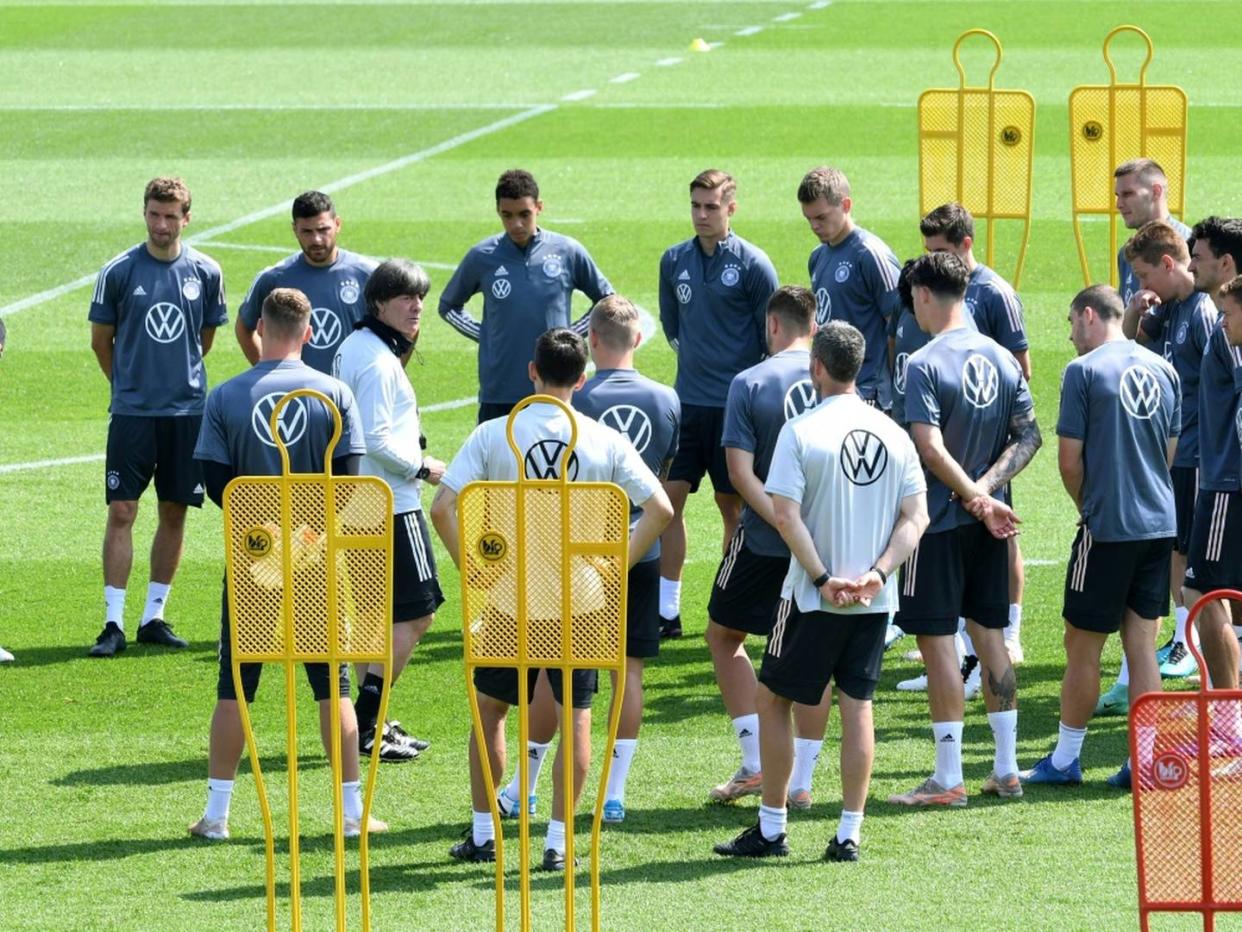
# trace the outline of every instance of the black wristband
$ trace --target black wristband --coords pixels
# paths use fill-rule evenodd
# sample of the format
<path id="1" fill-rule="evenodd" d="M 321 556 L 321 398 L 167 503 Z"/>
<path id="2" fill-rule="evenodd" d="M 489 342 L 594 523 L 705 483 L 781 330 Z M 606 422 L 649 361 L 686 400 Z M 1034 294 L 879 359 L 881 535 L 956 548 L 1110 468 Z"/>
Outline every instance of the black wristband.
<path id="1" fill-rule="evenodd" d="M 888 579 L 888 574 L 882 570 L 876 565 L 871 566 L 871 570 L 878 574 L 881 578 L 882 584 L 886 584 Z"/>
<path id="2" fill-rule="evenodd" d="M 418 469 L 414 475 L 415 480 L 426 480 L 430 475 L 430 469 L 424 464 Z"/>
<path id="3" fill-rule="evenodd" d="M 812 581 L 815 589 L 821 589 L 825 583 L 829 581 L 830 577 L 830 573 L 826 570 L 823 574 Z"/>

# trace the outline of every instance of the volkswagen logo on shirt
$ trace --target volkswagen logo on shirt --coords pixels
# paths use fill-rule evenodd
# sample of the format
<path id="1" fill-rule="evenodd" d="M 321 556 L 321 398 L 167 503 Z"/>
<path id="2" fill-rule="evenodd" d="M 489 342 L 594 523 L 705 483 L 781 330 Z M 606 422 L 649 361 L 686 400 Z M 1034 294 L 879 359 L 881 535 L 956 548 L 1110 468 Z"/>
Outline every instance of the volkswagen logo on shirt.
<path id="1" fill-rule="evenodd" d="M 1161 390 L 1158 380 L 1150 370 L 1140 366 L 1131 366 L 1122 373 L 1120 384 L 1120 397 L 1124 410 L 1133 418 L 1145 420 L 1150 419 L 1160 407 L 1161 399 Z"/>
<path id="2" fill-rule="evenodd" d="M 791 386 L 786 393 L 784 400 L 784 414 L 787 421 L 797 416 L 816 405 L 817 400 L 815 387 L 809 379 L 804 379 Z"/>
<path id="3" fill-rule="evenodd" d="M 679 283 L 676 288 L 676 292 L 677 298 L 680 304 L 685 305 L 689 304 L 694 294 L 690 285 L 685 283 Z"/>
<path id="4" fill-rule="evenodd" d="M 732 287 L 736 285 L 740 279 L 739 267 L 730 265 L 723 270 L 721 276 L 721 283 L 728 287 Z"/>
<path id="5" fill-rule="evenodd" d="M 308 421 L 308 411 L 303 398 L 294 398 L 282 409 L 277 425 L 281 439 L 286 447 L 291 447 L 299 441 L 305 433 Z M 272 411 L 286 393 L 274 392 L 266 395 L 257 402 L 252 412 L 252 427 L 259 440 L 269 447 L 277 446 L 271 435 L 269 424 Z"/>
<path id="6" fill-rule="evenodd" d="M 182 338 L 185 332 L 186 324 L 183 312 L 177 305 L 165 302 L 159 302 L 150 307 L 144 321 L 147 334 L 156 342 L 164 344 L 172 343 Z"/>
<path id="7" fill-rule="evenodd" d="M 841 463 L 846 476 L 854 485 L 865 486 L 875 483 L 883 474 L 888 464 L 888 450 L 878 436 L 864 429 L 856 429 L 849 432 L 844 439 L 840 452 Z"/>
<path id="8" fill-rule="evenodd" d="M 834 278 L 837 283 L 844 283 L 849 279 L 851 272 L 851 266 L 847 263 L 842 263 L 837 266 L 834 272 Z"/>
<path id="9" fill-rule="evenodd" d="M 526 452 L 524 457 L 526 477 L 530 479 L 559 479 L 559 471 L 563 454 L 567 445 L 563 440 L 544 439 L 535 442 Z M 577 479 L 579 466 L 577 454 L 574 452 L 569 455 L 568 470 L 568 478 L 571 482 Z"/>
<path id="10" fill-rule="evenodd" d="M 962 371 L 962 394 L 971 405 L 980 409 L 989 407 L 997 398 L 999 386 L 999 374 L 994 364 L 987 358 L 979 354 L 973 354 L 967 358 Z"/>
<path id="11" fill-rule="evenodd" d="M 195 301 L 201 296 L 202 290 L 200 280 L 192 278 L 183 281 L 182 288 L 182 293 L 185 298 L 190 301 Z"/>
<path id="12" fill-rule="evenodd" d="M 625 435 L 635 449 L 640 455 L 645 452 L 652 439 L 652 425 L 646 413 L 634 405 L 622 404 L 607 408 L 598 418 L 599 422 Z"/>
<path id="13" fill-rule="evenodd" d="M 491 287 L 491 292 L 495 298 L 502 300 L 508 297 L 511 292 L 511 282 L 506 278 L 498 278 L 493 283 Z"/>
<path id="14" fill-rule="evenodd" d="M 312 331 L 309 346 L 318 349 L 328 349 L 333 347 L 340 341 L 342 334 L 342 324 L 338 315 L 332 310 L 328 308 L 317 307 L 312 309 L 310 321 Z"/>
<path id="15" fill-rule="evenodd" d="M 828 322 L 831 318 L 831 296 L 826 288 L 820 287 L 815 292 L 817 307 L 817 324 L 822 326 Z"/>
<path id="16" fill-rule="evenodd" d="M 910 354 L 902 352 L 897 355 L 894 364 L 893 382 L 895 390 L 901 394 L 905 394 L 906 384 L 907 367 Z"/>
<path id="17" fill-rule="evenodd" d="M 557 278 L 562 274 L 563 268 L 562 259 L 558 256 L 554 255 L 544 258 L 542 265 L 542 272 L 549 278 Z"/>

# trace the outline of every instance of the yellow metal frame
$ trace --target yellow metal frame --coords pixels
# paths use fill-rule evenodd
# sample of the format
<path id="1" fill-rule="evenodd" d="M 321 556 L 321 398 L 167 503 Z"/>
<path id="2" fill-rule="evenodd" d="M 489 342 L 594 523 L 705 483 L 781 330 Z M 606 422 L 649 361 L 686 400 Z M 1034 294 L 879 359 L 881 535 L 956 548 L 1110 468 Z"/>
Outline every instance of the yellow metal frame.
<path id="1" fill-rule="evenodd" d="M 1109 85 L 1080 85 L 1069 94 L 1069 117 L 1073 226 L 1084 284 L 1089 285 L 1092 280 L 1081 224 L 1083 215 L 1109 215 L 1110 282 L 1118 287 L 1116 257 L 1119 247 L 1114 191 L 1111 186 L 1113 169 L 1123 162 L 1136 157 L 1153 157 L 1152 146 L 1161 140 L 1180 140 L 1180 150 L 1172 160 L 1166 156 L 1158 159 L 1169 178 L 1168 204 L 1171 213 L 1183 219 L 1185 212 L 1187 149 L 1187 96 L 1182 88 L 1172 85 L 1148 85 L 1145 75 L 1155 53 L 1150 35 L 1138 26 L 1126 24 L 1112 29 L 1104 39 L 1102 53 L 1110 75 Z M 1140 36 L 1147 49 L 1136 83 L 1119 82 L 1110 49 L 1114 38 L 1125 31 Z M 1086 162 L 1099 160 L 1092 150 L 1107 139 L 1108 168 L 1103 173 L 1093 164 L 1089 178 L 1078 179 Z M 1137 137 L 1136 144 L 1122 144 L 1120 125 L 1137 123 L 1130 135 Z M 1153 122 L 1152 113 L 1170 110 L 1179 117 L 1174 121 Z M 1106 94 L 1106 112 L 1097 112 L 1088 101 Z"/>
<path id="2" fill-rule="evenodd" d="M 392 601 L 392 492 L 385 482 L 375 477 L 332 476 L 332 455 L 342 433 L 341 413 L 327 396 L 308 388 L 284 394 L 270 413 L 269 429 L 282 458 L 281 476 L 243 476 L 233 479 L 224 490 L 223 505 L 227 584 L 233 679 L 264 825 L 266 864 L 267 928 L 276 929 L 274 834 L 273 820 L 241 678 L 241 663 L 281 663 L 285 671 L 290 832 L 289 837 L 291 928 L 296 932 L 302 928 L 301 906 L 300 835 L 298 827 L 297 717 L 295 697 L 295 663 L 328 663 L 330 672 L 336 928 L 346 929 L 342 778 L 342 751 L 340 739 L 340 684 L 336 672 L 340 663 L 383 663 L 385 681 L 391 681 L 392 659 L 391 621 Z M 321 553 L 326 557 L 328 651 L 298 651 L 294 608 L 295 564 L 299 556 L 291 509 L 296 489 L 317 486 L 325 502 Z M 281 630 L 278 639 L 282 650 L 262 651 L 248 649 L 243 638 L 259 621 L 241 598 L 246 586 L 242 576 L 254 566 L 245 560 L 245 534 L 264 523 L 279 532 L 268 537 L 290 545 L 277 547 L 267 558 L 278 557 Z M 297 398 L 314 399 L 326 406 L 334 418 L 333 432 L 324 454 L 324 473 L 291 473 L 287 447 L 277 425 L 285 405 Z M 383 593 L 368 592 L 366 598 L 373 604 L 378 597 L 384 620 L 378 643 L 344 646 L 350 639 L 349 623 L 357 607 L 348 574 L 338 573 L 338 556 L 348 559 L 346 551 L 383 551 Z M 363 488 L 382 498 L 382 529 L 369 534 L 344 534 L 336 505 Z M 368 826 L 378 767 L 380 742 L 373 743 L 364 797 L 359 850 L 362 928 L 370 930 Z M 248 491 L 264 487 L 278 489 L 278 514 L 245 513 L 233 503 Z M 385 720 L 388 690 L 382 696 L 378 720 Z"/>
<path id="3" fill-rule="evenodd" d="M 988 30 L 975 28 L 960 34 L 953 47 L 952 58 L 960 79 L 958 88 L 930 88 L 919 97 L 920 211 L 922 216 L 951 199 L 965 206 L 975 218 L 987 219 L 986 263 L 994 264 L 996 220 L 1022 220 L 1023 232 L 1012 279 L 1015 288 L 1020 285 L 1030 235 L 1035 117 L 1035 100 L 1026 90 L 997 90 L 994 79 L 1003 59 L 1003 48 L 998 38 Z M 982 37 L 993 43 L 995 59 L 985 85 L 969 85 L 960 56 L 962 44 L 970 37 Z M 986 151 L 968 153 L 968 115 L 986 108 Z M 1016 200 L 1011 189 L 1004 192 L 1004 201 L 1019 204 L 1019 209 L 1003 209 L 999 204 L 1002 198 L 997 176 L 1003 163 L 1007 174 L 1023 175 Z M 952 183 L 931 184 L 929 180 L 947 170 L 946 159 L 935 153 L 946 142 L 953 143 Z M 951 128 L 936 127 L 933 109 L 952 103 L 955 125 Z M 984 161 L 982 196 L 978 190 L 979 180 L 968 163 Z"/>
<path id="4" fill-rule="evenodd" d="M 532 395 L 516 404 L 506 423 L 507 441 L 518 465 L 516 482 L 485 481 L 469 483 L 457 497 L 466 685 L 485 782 L 490 788 L 495 783 L 486 749 L 473 673 L 476 667 L 514 667 L 518 677 L 519 748 L 525 748 L 530 734 L 526 676 L 531 669 L 554 668 L 562 671 L 565 692 L 560 727 L 566 807 L 572 806 L 573 768 L 572 672 L 577 668 L 617 672 L 599 786 L 592 823 L 591 846 L 592 930 L 600 930 L 600 840 L 604 795 L 615 745 L 624 688 L 629 512 L 627 495 L 614 483 L 570 481 L 568 465 L 579 436 L 574 415 L 564 402 L 547 395 Z M 552 489 L 560 492 L 561 616 L 560 657 L 553 660 L 530 657 L 529 581 L 521 570 L 515 573 L 516 598 L 515 602 L 516 640 L 508 654 L 483 653 L 473 628 L 471 607 L 480 597 L 471 590 L 469 568 L 476 536 L 468 533 L 467 509 L 473 496 L 486 495 L 489 489 L 514 490 L 516 539 L 507 545 L 518 568 L 525 567 L 528 538 L 527 489 Z M 581 637 L 575 639 L 571 560 L 587 557 L 610 559 L 620 567 L 614 655 L 607 659 L 594 658 L 588 665 L 574 662 L 575 648 L 582 653 Z M 571 425 L 570 441 L 562 453 L 557 479 L 528 479 L 525 475 L 523 452 L 518 448 L 513 432 L 516 415 L 532 404 L 551 404 L 563 410 Z M 570 490 L 598 490 L 610 496 L 621 514 L 619 535 L 613 540 L 574 541 L 571 533 Z M 531 929 L 530 850 L 529 814 L 524 798 L 519 810 L 521 930 Z M 488 793 L 495 827 L 496 930 L 505 928 L 504 849 L 501 818 L 494 793 Z M 575 928 L 574 894 L 575 890 L 573 813 L 566 818 L 565 929 Z M 529 762 L 526 753 L 518 754 L 520 785 L 528 785 Z"/>

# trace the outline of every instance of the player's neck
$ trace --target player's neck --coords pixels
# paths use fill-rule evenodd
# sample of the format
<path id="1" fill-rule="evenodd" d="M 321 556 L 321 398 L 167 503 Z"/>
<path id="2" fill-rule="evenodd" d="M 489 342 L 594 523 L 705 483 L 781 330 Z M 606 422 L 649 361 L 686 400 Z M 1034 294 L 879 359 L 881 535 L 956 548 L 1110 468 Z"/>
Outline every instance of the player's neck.
<path id="1" fill-rule="evenodd" d="M 846 383 L 839 382 L 826 375 L 822 382 L 817 382 L 815 386 L 821 399 L 849 395 L 856 395 L 856 385 L 854 381 Z"/>
<path id="2" fill-rule="evenodd" d="M 1175 285 L 1172 297 L 1177 301 L 1183 301 L 1190 297 L 1195 291 L 1193 275 L 1187 270 L 1180 270 Z"/>
<path id="3" fill-rule="evenodd" d="M 812 335 L 800 336 L 788 334 L 781 332 L 773 336 L 769 348 L 769 355 L 774 356 L 780 353 L 792 350 L 798 350 L 809 351 L 812 343 Z"/>
<path id="4" fill-rule="evenodd" d="M 723 235 L 706 237 L 700 235 L 696 237 L 701 251 L 707 256 L 713 256 L 719 244 L 727 239 L 730 234 L 730 229 L 726 226 Z"/>
<path id="5" fill-rule="evenodd" d="M 339 257 L 339 248 L 335 247 L 328 258 L 321 262 L 315 262 L 303 251 L 303 259 L 310 266 L 318 268 L 326 268 L 331 266 L 337 262 Z"/>
<path id="6" fill-rule="evenodd" d="M 271 342 L 264 341 L 261 345 L 259 362 L 273 362 L 296 361 L 301 359 L 302 342 L 290 343 L 285 341 Z"/>
<path id="7" fill-rule="evenodd" d="M 979 265 L 973 254 L 973 250 L 968 250 L 961 257 L 969 272 L 974 272 Z"/>
<path id="8" fill-rule="evenodd" d="M 829 239 L 828 245 L 834 247 L 838 246 L 848 238 L 854 231 L 856 227 L 851 217 L 846 215 L 842 228 L 836 237 Z"/>
<path id="9" fill-rule="evenodd" d="M 609 370 L 631 370 L 635 368 L 633 362 L 634 356 L 633 352 L 619 354 L 597 353 L 593 357 L 598 371 Z"/>
<path id="10" fill-rule="evenodd" d="M 161 248 L 152 243 L 149 238 L 145 245 L 149 255 L 158 260 L 166 262 L 170 262 L 176 259 L 180 256 L 182 249 L 181 242 L 179 238 L 171 243 L 169 247 L 165 248 Z"/>

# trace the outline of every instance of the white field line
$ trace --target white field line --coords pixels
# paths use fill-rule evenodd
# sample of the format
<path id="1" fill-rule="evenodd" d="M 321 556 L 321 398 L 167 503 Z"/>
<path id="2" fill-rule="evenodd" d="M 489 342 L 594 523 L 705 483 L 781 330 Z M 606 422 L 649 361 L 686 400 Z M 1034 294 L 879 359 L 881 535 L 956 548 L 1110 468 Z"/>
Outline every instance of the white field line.
<path id="1" fill-rule="evenodd" d="M 63 104 L 41 105 L 0 104 L 0 112 L 119 112 L 176 111 L 195 112 L 237 111 L 243 112 L 284 111 L 300 112 L 359 111 L 516 110 L 522 110 L 545 105 L 526 102 L 469 102 L 457 103 L 438 102 L 434 103 L 390 103 L 260 104 L 241 103 L 197 104 L 156 103 L 127 105 L 87 104 Z"/>
<path id="2" fill-rule="evenodd" d="M 772 21 L 779 23 L 789 22 L 798 18 L 803 14 L 800 12 L 788 12 L 774 17 Z"/>
<path id="3" fill-rule="evenodd" d="M 566 94 L 560 100 L 567 102 L 575 102 L 587 99 L 598 93 L 596 89 L 592 88 L 586 88 Z"/>
<path id="4" fill-rule="evenodd" d="M 197 243 L 196 245 L 207 250 L 220 248 L 254 252 L 275 253 L 286 255 L 292 255 L 294 251 L 286 247 L 258 244 L 249 244 L 225 242 L 206 241 Z M 457 264 L 414 259 L 415 264 L 432 269 L 453 271 L 457 268 Z"/>
<path id="5" fill-rule="evenodd" d="M 634 80 L 641 76 L 641 73 L 635 72 L 624 72 L 624 73 L 617 75 L 610 79 L 609 83 L 616 84 L 623 84 Z"/>
<path id="6" fill-rule="evenodd" d="M 331 194 L 372 179 L 383 176 L 421 162 L 480 138 L 518 124 L 556 109 L 556 105 L 537 105 L 510 116 L 460 134 L 428 148 L 417 151 L 357 173 L 351 174 L 319 186 L 319 190 Z M 286 212 L 291 208 L 292 200 L 288 199 L 281 202 L 244 215 L 224 224 L 212 227 L 186 239 L 187 244 L 195 245 L 264 219 Z M 72 281 L 35 294 L 0 308 L 0 318 L 42 305 L 95 282 L 97 271 Z"/>
<path id="7" fill-rule="evenodd" d="M 740 37 L 747 37 L 755 35 L 763 31 L 764 27 L 763 26 L 753 25 L 737 30 L 733 35 Z"/>
<path id="8" fill-rule="evenodd" d="M 656 66 L 663 67 L 670 67 L 679 64 L 684 60 L 680 57 L 670 57 L 668 58 L 661 59 L 655 62 Z"/>

